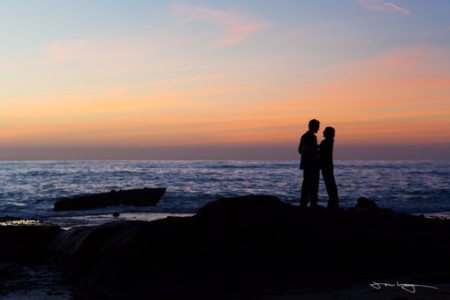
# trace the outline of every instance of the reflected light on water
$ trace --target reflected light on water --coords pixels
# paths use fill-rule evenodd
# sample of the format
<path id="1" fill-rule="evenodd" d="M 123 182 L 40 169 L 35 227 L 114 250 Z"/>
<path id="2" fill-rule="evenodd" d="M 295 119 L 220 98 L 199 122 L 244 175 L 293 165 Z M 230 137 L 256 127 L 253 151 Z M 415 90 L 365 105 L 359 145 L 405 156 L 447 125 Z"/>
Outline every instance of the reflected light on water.
<path id="1" fill-rule="evenodd" d="M 8 221 L 0 222 L 0 226 L 48 226 L 50 225 L 37 220 L 12 220 Z"/>

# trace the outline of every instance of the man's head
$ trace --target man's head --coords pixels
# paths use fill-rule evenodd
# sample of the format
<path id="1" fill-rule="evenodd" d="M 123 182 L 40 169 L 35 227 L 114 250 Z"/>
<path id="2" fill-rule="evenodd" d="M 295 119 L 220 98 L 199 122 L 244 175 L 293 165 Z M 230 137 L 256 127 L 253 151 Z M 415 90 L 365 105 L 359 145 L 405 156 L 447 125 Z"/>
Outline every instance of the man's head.
<path id="1" fill-rule="evenodd" d="M 319 129 L 320 125 L 320 122 L 318 120 L 314 119 L 312 119 L 309 123 L 309 130 L 315 133 L 317 133 Z"/>

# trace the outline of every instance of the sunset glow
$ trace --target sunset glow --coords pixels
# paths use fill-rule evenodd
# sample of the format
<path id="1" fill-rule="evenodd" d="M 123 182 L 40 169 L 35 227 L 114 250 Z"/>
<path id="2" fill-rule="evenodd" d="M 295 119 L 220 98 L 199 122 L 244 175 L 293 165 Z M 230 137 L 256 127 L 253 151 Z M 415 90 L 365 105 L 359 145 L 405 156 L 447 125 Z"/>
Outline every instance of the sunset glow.
<path id="1" fill-rule="evenodd" d="M 329 125 L 336 128 L 336 146 L 405 145 L 427 145 L 442 154 L 450 151 L 450 1 L 438 0 L 431 5 L 422 0 L 400 1 L 357 0 L 265 1 L 73 1 L 7 1 L 2 4 L 2 16 L 0 58 L 0 159 L 34 159 L 26 154 L 44 148 L 111 148 L 147 149 L 158 147 L 176 147 L 172 159 L 185 159 L 182 148 L 200 145 L 197 151 L 210 147 L 248 147 L 275 146 L 292 147 L 292 155 L 272 153 L 275 159 L 295 159 L 298 140 L 312 117 L 320 120 L 322 129 Z M 101 154 L 83 157 L 67 152 L 67 159 L 101 158 Z M 150 153 L 138 158 L 159 159 L 158 154 Z M 25 149 L 22 154 L 12 155 L 9 149 Z M 228 158 L 217 153 L 217 159 Z"/>

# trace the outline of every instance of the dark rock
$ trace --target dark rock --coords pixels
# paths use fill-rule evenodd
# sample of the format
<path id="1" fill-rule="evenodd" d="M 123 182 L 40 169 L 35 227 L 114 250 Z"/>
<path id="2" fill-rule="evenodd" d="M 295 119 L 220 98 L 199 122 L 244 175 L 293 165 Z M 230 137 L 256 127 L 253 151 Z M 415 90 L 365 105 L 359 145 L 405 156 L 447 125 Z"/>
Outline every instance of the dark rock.
<path id="1" fill-rule="evenodd" d="M 237 224 L 240 222 L 255 222 L 255 220 L 263 221 L 265 219 L 270 218 L 287 212 L 292 206 L 282 202 L 276 196 L 264 195 L 249 195 L 247 196 L 227 198 L 222 198 L 216 201 L 207 204 L 199 210 L 196 216 L 200 221 L 207 222 L 211 225 L 214 224 L 219 226 L 230 223 Z"/>
<path id="2" fill-rule="evenodd" d="M 97 194 L 76 196 L 71 198 L 64 198 L 57 201 L 54 205 L 54 211 L 86 210 L 111 206 L 123 205 L 140 206 L 154 206 L 164 194 L 167 188 L 145 188 L 141 189 L 113 191 L 106 193 L 101 193 Z"/>
<path id="3" fill-rule="evenodd" d="M 119 217 L 120 215 L 120 213 L 116 212 L 114 212 L 113 215 L 113 217 Z"/>
<path id="4" fill-rule="evenodd" d="M 357 203 L 356 208 L 361 209 L 379 209 L 378 205 L 375 202 L 364 197 L 359 197 L 357 201 Z"/>
<path id="5" fill-rule="evenodd" d="M 189 294 L 193 298 L 201 297 L 198 293 L 214 298 L 217 293 L 225 296 L 257 286 L 268 287 L 334 285 L 338 282 L 348 282 L 363 275 L 371 279 L 402 274 L 412 274 L 450 264 L 450 241 L 446 237 L 450 235 L 450 222 L 431 220 L 420 221 L 419 217 L 395 213 L 389 210 L 359 209 L 344 209 L 330 214 L 327 210 L 304 210 L 284 203 L 274 196 L 252 196 L 224 198 L 203 206 L 195 217 L 179 218 L 169 218 L 152 222 L 121 221 L 90 228 L 76 228 L 59 234 L 52 244 L 53 255 L 60 255 L 73 264 L 72 268 L 80 279 L 86 293 L 100 298 L 115 295 L 139 297 L 183 297 Z"/>
<path id="6" fill-rule="evenodd" d="M 36 221 L 18 220 L 14 220 L 4 226 L 0 226 L 0 238 L 1 242 L 0 251 L 0 262 L 12 262 L 30 264 L 41 263 L 47 253 L 48 245 L 55 235 L 61 231 L 60 227 L 55 225 L 41 223 Z"/>

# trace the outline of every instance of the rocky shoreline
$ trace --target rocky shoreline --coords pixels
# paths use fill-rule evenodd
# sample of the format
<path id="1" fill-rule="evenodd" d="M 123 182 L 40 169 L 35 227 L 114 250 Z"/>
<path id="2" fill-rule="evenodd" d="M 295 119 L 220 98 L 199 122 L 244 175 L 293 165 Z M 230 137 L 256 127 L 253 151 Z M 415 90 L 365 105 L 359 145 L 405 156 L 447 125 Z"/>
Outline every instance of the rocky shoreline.
<path id="1" fill-rule="evenodd" d="M 0 296 L 14 295 L 14 287 L 5 283 L 20 272 L 13 267 L 41 269 L 64 274 L 65 285 L 73 298 L 89 299 L 108 298 L 120 299 L 139 298 L 258 298 L 270 290 L 281 294 L 286 290 L 319 289 L 341 289 L 341 295 L 356 281 L 378 282 L 406 278 L 414 280 L 413 284 L 432 285 L 440 289 L 423 291 L 434 297 L 450 297 L 450 292 L 444 287 L 450 280 L 450 220 L 396 213 L 388 209 L 380 209 L 369 200 L 360 200 L 355 208 L 341 209 L 335 212 L 324 209 L 304 209 L 284 203 L 274 196 L 247 196 L 234 198 L 224 198 L 207 204 L 193 217 L 171 217 L 151 222 L 135 221 L 119 221 L 93 227 L 78 227 L 66 231 L 48 224 L 15 226 L 0 226 L 1 247 L 0 252 Z M 59 293 L 53 289 L 48 295 Z"/>

